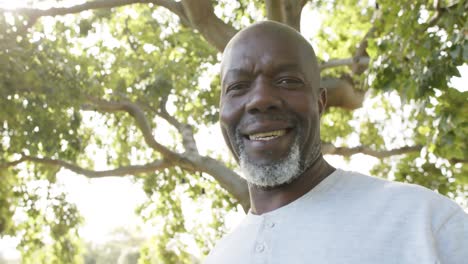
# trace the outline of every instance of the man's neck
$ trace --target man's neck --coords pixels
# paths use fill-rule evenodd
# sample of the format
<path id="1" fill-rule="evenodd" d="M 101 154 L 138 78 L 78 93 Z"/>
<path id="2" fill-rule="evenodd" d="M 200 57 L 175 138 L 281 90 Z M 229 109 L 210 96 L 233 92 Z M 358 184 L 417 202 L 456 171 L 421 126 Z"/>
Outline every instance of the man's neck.
<path id="1" fill-rule="evenodd" d="M 251 211 L 253 214 L 260 215 L 275 210 L 292 202 L 304 195 L 316 186 L 336 169 L 327 163 L 321 156 L 317 161 L 313 164 L 300 176 L 295 180 L 289 184 L 274 188 L 269 189 L 259 188 L 258 187 L 249 185 L 249 189 L 251 204 Z"/>

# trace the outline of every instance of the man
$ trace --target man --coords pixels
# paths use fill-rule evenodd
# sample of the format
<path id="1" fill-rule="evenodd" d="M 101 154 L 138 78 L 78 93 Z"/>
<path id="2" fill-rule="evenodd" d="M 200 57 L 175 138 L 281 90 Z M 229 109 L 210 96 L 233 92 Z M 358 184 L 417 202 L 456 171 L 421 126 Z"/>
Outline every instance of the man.
<path id="1" fill-rule="evenodd" d="M 407 263 L 468 263 L 468 217 L 461 208 L 448 199 L 422 187 L 392 182 L 334 168 L 324 160 L 321 153 L 319 123 L 326 104 L 326 90 L 320 88 L 319 69 L 313 49 L 296 30 L 275 22 L 259 22 L 241 31 L 228 44 L 223 55 L 221 70 L 221 80 L 222 90 L 220 108 L 221 129 L 231 151 L 240 165 L 249 188 L 251 208 L 245 219 L 233 232 L 222 239 L 208 256 L 206 263 L 226 264 L 271 263 Z"/>

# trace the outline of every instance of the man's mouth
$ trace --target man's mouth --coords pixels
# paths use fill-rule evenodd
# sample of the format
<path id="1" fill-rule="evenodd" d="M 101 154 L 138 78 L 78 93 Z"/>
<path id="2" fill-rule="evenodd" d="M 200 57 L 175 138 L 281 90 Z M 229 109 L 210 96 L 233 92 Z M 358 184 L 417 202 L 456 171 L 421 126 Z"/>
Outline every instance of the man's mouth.
<path id="1" fill-rule="evenodd" d="M 267 132 L 256 133 L 248 135 L 247 136 L 249 140 L 253 140 L 266 141 L 274 139 L 282 136 L 286 134 L 287 131 L 284 129 L 280 130 L 278 130 Z"/>

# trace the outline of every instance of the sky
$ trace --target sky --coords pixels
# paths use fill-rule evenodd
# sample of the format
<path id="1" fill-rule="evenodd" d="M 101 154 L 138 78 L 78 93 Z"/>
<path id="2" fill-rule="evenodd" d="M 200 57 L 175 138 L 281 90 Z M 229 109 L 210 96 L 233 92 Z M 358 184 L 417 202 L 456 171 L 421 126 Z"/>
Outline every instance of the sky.
<path id="1" fill-rule="evenodd" d="M 82 237 L 95 243 L 103 243 L 110 239 L 110 234 L 115 228 L 142 225 L 141 221 L 134 213 L 135 207 L 143 202 L 146 198 L 141 186 L 132 183 L 129 178 L 115 177 L 96 179 L 91 179 L 63 170 L 58 174 L 58 181 L 62 183 L 70 201 L 76 203 L 86 222 L 80 232 Z M 218 127 L 202 128 L 197 137 L 201 151 L 214 150 L 218 153 L 228 153 L 227 149 L 224 145 L 222 136 Z M 374 158 L 359 154 L 354 156 L 348 164 L 339 156 L 327 156 L 326 159 L 333 165 L 344 169 L 368 173 L 377 160 Z M 7 258 L 18 258 L 18 253 L 15 249 L 16 239 L 1 239 L 0 244 L 0 252 Z M 462 91 L 468 91 L 468 64 L 458 67 L 463 77 L 454 77 L 451 81 L 453 86 Z M 0 7 L 7 8 L 16 8 L 24 5 L 25 0 L 0 0 Z M 309 27 L 303 27 L 305 35 L 311 35 L 318 30 L 319 24 L 308 23 Z M 234 226 L 243 216 L 242 211 L 231 216 L 230 225 Z M 85 1 L 67 1 L 66 3 L 75 4 Z M 311 24 L 317 28 L 310 28 Z M 306 13 L 311 11 L 305 10 Z"/>

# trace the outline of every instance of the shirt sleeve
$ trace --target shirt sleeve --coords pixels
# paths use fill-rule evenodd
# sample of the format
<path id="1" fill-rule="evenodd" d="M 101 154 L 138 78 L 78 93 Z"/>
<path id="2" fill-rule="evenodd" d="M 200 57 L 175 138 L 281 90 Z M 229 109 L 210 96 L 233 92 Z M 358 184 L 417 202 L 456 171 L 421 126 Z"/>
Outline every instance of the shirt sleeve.
<path id="1" fill-rule="evenodd" d="M 452 214 L 439 229 L 436 234 L 436 244 L 441 264 L 459 264 L 468 263 L 468 214 L 459 208 Z"/>

